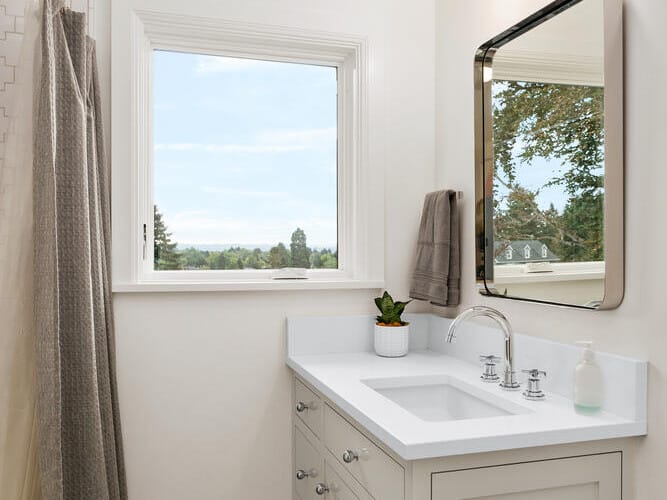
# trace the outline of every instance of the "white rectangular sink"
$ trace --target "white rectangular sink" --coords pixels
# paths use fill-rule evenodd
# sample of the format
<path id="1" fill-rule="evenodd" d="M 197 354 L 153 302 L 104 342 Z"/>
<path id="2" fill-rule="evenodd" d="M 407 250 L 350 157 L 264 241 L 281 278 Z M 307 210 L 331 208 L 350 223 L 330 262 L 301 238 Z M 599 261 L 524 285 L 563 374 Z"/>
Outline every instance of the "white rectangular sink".
<path id="1" fill-rule="evenodd" d="M 363 383 L 375 391 L 424 421 L 435 422 L 508 416 L 529 413 L 528 409 L 495 395 L 490 391 L 482 390 L 450 376 L 443 376 L 405 377 L 361 380 Z M 502 390 L 496 386 L 489 387 L 493 390 Z"/>

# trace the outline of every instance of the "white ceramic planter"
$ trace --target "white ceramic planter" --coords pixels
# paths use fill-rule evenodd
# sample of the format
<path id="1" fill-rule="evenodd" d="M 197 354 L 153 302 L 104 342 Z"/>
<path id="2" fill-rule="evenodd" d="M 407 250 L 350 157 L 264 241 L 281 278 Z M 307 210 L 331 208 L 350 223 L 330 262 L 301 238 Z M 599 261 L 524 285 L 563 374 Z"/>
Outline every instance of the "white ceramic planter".
<path id="1" fill-rule="evenodd" d="M 374 332 L 374 346 L 376 354 L 383 357 L 400 357 L 404 356 L 408 353 L 409 337 L 409 324 L 401 326 L 381 326 L 376 324 Z"/>

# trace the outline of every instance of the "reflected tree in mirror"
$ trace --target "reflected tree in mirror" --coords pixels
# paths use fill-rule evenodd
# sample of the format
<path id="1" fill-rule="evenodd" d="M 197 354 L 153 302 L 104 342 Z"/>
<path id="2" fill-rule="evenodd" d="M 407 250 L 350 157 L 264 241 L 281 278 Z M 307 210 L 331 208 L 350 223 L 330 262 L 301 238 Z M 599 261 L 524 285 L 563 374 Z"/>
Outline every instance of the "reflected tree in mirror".
<path id="1" fill-rule="evenodd" d="M 602 261 L 604 257 L 603 211 L 604 193 L 604 87 L 571 85 L 536 82 L 493 80 L 494 182 L 494 233 L 496 257 L 506 251 L 511 242 L 534 241 L 546 244 L 560 262 Z M 536 185 L 526 186 L 526 179 L 534 178 L 529 171 L 534 164 L 547 161 L 559 163 L 558 167 Z M 567 200 L 560 210 L 551 203 L 543 207 L 537 202 L 541 192 L 558 186 Z"/>

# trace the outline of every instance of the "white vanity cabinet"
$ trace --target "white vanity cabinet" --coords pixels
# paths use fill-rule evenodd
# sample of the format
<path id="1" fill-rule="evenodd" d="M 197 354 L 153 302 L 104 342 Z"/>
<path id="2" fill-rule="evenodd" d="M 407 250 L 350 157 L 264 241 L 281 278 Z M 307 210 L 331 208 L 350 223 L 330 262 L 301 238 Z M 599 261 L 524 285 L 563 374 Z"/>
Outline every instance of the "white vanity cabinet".
<path id="1" fill-rule="evenodd" d="M 435 473 L 432 477 L 432 500 L 471 500 L 479 498 L 492 500 L 621 500 L 621 452 L 613 452 L 604 454 L 477 468 L 448 472 Z"/>
<path id="2" fill-rule="evenodd" d="M 339 408 L 307 383 L 294 376 L 293 432 L 294 446 L 294 500 L 476 500 L 622 500 L 622 458 L 625 445 L 624 440 L 597 441 L 570 445 L 552 446 L 409 461 L 400 458 Z"/>

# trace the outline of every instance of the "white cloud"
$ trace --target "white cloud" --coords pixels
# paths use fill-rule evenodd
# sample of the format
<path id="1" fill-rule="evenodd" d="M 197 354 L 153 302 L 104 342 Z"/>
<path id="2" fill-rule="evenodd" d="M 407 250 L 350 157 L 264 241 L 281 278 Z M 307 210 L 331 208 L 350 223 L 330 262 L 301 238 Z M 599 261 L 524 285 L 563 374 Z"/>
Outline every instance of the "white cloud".
<path id="1" fill-rule="evenodd" d="M 220 144 L 188 143 L 159 143 L 154 146 L 155 151 L 189 151 L 215 153 L 240 153 L 263 154 L 287 153 L 331 147 L 336 144 L 336 127 L 326 128 L 279 130 L 266 131 L 258 134 L 254 143 L 248 144 Z"/>
<path id="2" fill-rule="evenodd" d="M 270 143 L 310 145 L 319 144 L 327 142 L 331 143 L 336 140 L 336 127 L 328 128 L 306 129 L 278 130 L 267 131 L 260 134 L 259 137 L 263 142 Z"/>
<path id="3" fill-rule="evenodd" d="M 166 222 L 169 230 L 173 235 L 172 239 L 176 242 L 198 244 L 275 244 L 281 241 L 288 245 L 290 236 L 296 227 L 302 227 L 307 234 L 309 245 L 327 245 L 335 243 L 336 237 L 336 223 L 335 219 L 308 217 L 301 219 L 261 219 L 242 217 L 230 217 L 204 210 L 179 212 L 170 217 L 165 215 Z"/>
<path id="4" fill-rule="evenodd" d="M 231 57 L 200 55 L 197 59 L 195 71 L 197 75 L 204 76 L 212 74 L 233 72 L 268 68 L 267 67 L 275 63 L 251 59 Z"/>
<path id="5" fill-rule="evenodd" d="M 286 198 L 290 195 L 286 192 L 276 191 L 264 191 L 222 187 L 202 186 L 201 189 L 204 193 L 217 194 L 233 197 L 271 198 L 269 199 L 282 198 Z"/>
<path id="6" fill-rule="evenodd" d="M 190 143 L 161 143 L 154 146 L 155 151 L 189 151 L 219 153 L 253 153 L 257 154 L 278 153 L 286 153 L 300 151 L 308 148 L 303 145 L 255 144 L 242 145 L 244 144 L 212 144 Z"/>

